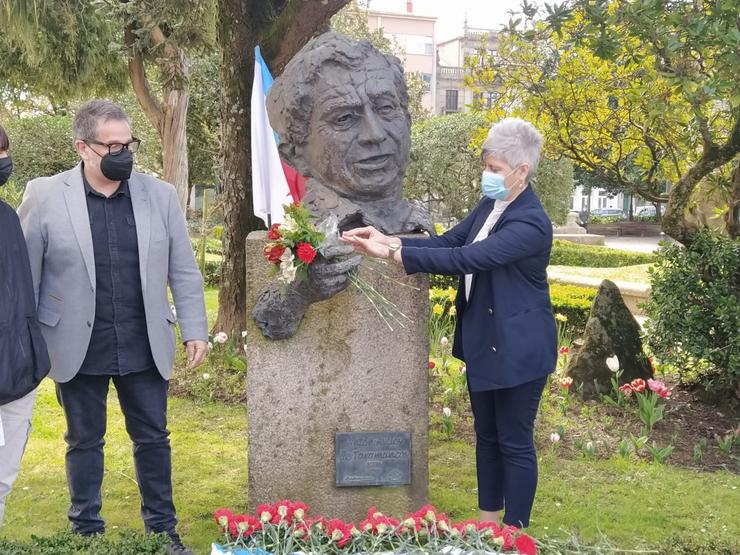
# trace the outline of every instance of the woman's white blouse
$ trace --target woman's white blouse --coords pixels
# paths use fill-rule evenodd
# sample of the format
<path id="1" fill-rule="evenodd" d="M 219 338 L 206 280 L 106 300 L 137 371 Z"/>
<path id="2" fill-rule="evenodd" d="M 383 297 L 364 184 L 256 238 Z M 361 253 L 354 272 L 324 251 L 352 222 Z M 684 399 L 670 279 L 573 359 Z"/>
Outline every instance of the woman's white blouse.
<path id="1" fill-rule="evenodd" d="M 503 213 L 512 201 L 508 201 L 496 200 L 493 208 L 480 230 L 473 241 L 473 243 L 483 240 L 487 237 Z M 465 274 L 465 291 L 466 301 L 469 300 L 469 296 L 471 288 L 473 274 Z"/>

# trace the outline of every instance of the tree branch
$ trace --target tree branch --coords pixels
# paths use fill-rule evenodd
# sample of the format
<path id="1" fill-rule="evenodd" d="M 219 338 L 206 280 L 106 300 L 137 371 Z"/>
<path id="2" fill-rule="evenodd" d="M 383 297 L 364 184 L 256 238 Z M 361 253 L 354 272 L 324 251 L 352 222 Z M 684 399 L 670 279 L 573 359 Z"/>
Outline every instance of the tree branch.
<path id="1" fill-rule="evenodd" d="M 125 30 L 125 35 L 126 43 L 130 50 L 130 56 L 128 64 L 129 74 L 133 89 L 142 108 L 153 127 L 159 131 L 161 131 L 162 122 L 164 118 L 164 111 L 161 102 L 153 96 L 145 70 L 142 55 L 134 48 L 135 36 L 132 24 L 128 25 Z"/>
<path id="2" fill-rule="evenodd" d="M 327 31 L 329 19 L 351 0 L 323 0 L 319 3 L 315 0 L 290 0 L 280 14 L 267 28 L 260 36 L 262 49 L 274 75 L 280 74 L 288 62 L 307 41 L 319 32 Z"/>

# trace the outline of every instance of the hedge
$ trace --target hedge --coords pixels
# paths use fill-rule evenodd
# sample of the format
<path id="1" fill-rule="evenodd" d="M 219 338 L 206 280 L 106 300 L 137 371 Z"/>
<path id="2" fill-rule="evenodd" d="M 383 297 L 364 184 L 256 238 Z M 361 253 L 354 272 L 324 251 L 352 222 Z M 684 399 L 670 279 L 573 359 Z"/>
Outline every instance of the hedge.
<path id="1" fill-rule="evenodd" d="M 554 283 L 550 285 L 550 293 L 553 312 L 557 314 L 562 314 L 568 318 L 567 327 L 571 335 L 582 335 L 589 316 L 592 304 L 598 289 L 571 285 Z"/>
<path id="2" fill-rule="evenodd" d="M 550 260 L 550 265 L 589 267 L 620 267 L 651 263 L 657 259 L 653 253 L 642 253 L 626 251 L 591 245 L 585 245 L 559 240 L 554 240 Z"/>
<path id="3" fill-rule="evenodd" d="M 78 555 L 82 554 L 91 555 L 157 555 L 166 553 L 165 547 L 169 540 L 164 534 L 157 535 L 149 534 L 145 535 L 134 531 L 125 531 L 117 536 L 110 535 L 88 536 L 64 532 L 48 537 L 42 537 L 32 536 L 30 540 L 21 542 L 0 539 L 0 552 L 4 555 Z"/>

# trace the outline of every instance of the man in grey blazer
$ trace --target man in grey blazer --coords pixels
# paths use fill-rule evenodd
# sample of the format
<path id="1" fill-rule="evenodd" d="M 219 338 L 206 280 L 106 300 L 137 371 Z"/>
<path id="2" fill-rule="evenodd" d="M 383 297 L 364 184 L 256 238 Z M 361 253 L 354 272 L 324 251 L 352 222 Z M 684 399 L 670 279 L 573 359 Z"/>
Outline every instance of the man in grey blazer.
<path id="1" fill-rule="evenodd" d="M 177 523 L 172 496 L 170 444 L 166 424 L 167 392 L 175 354 L 175 321 L 179 324 L 191 368 L 202 363 L 208 351 L 207 328 L 202 279 L 195 261 L 185 221 L 174 187 L 155 178 L 132 171 L 133 157 L 140 143 L 131 135 L 130 120 L 119 106 L 107 100 L 93 100 L 82 106 L 74 119 L 75 147 L 81 160 L 78 166 L 54 176 L 35 179 L 28 184 L 19 214 L 28 246 L 41 328 L 48 346 L 58 398 L 66 417 L 66 466 L 71 505 L 68 514 L 73 531 L 82 534 L 104 533 L 105 524 L 100 515 L 106 421 L 106 401 L 110 380 L 115 384 L 133 449 L 141 502 L 141 512 L 147 531 L 165 532 L 170 536 L 169 552 L 179 555 L 193 553 L 183 546 L 175 529 Z M 170 309 L 167 291 L 169 284 L 177 314 Z"/>

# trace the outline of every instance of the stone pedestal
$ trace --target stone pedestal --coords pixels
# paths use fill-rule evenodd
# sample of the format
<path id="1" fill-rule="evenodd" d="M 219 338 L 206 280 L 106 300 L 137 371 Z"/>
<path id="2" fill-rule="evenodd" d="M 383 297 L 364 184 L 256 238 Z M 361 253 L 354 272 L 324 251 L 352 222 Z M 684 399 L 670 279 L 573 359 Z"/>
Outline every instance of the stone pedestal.
<path id="1" fill-rule="evenodd" d="M 401 286 L 362 266 L 359 274 L 399 307 L 412 321 L 405 329 L 395 324 L 391 332 L 362 293 L 353 286 L 331 299 L 311 306 L 294 338 L 280 341 L 270 340 L 263 336 L 251 317 L 255 299 L 264 285 L 275 278 L 270 276 L 270 266 L 262 255 L 266 232 L 253 232 L 247 239 L 247 361 L 249 506 L 252 511 L 260 503 L 288 499 L 306 501 L 311 513 L 360 521 L 373 504 L 389 515 L 402 516 L 426 503 L 428 482 L 428 289 L 426 275 L 406 276 L 399 265 L 389 264 L 384 273 L 419 290 Z M 409 432 L 411 436 L 411 484 L 401 486 L 337 487 L 335 472 L 335 436 L 343 432 Z"/>
<path id="2" fill-rule="evenodd" d="M 554 232 L 560 234 L 566 234 L 573 235 L 584 234 L 586 233 L 586 229 L 578 225 L 578 217 L 577 213 L 569 212 L 566 218 L 566 224 L 563 226 L 557 226 L 554 228 Z"/>

